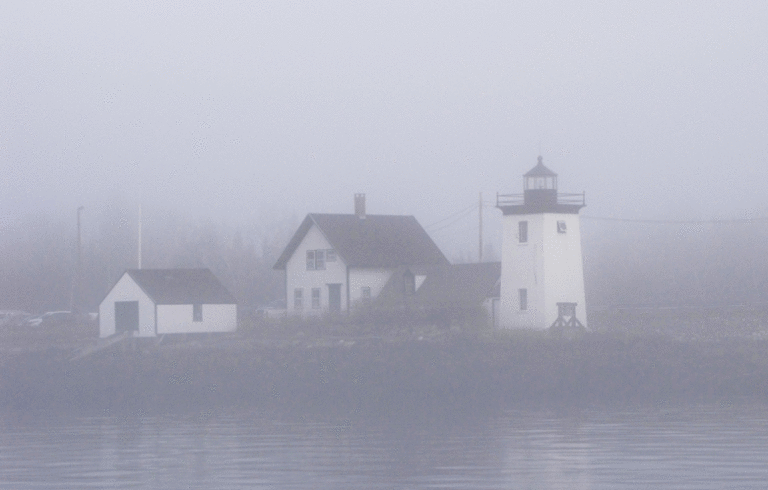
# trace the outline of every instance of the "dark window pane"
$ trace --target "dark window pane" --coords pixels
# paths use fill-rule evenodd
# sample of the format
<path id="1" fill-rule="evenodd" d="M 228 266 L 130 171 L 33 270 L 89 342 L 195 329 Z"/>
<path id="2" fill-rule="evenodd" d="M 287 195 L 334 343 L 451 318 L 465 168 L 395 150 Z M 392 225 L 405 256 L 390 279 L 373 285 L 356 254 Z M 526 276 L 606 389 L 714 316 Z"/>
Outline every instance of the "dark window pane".
<path id="1" fill-rule="evenodd" d="M 306 269 L 309 270 L 315 270 L 315 251 L 313 250 L 308 250 L 306 253 Z"/>

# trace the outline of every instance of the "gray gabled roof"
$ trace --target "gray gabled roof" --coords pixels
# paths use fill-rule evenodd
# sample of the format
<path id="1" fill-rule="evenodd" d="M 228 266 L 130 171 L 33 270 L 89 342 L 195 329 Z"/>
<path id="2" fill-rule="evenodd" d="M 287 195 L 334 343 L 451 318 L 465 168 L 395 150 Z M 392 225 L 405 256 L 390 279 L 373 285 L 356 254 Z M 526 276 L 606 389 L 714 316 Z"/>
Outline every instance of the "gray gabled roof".
<path id="1" fill-rule="evenodd" d="M 420 269 L 403 267 L 396 270 L 381 292 L 377 300 L 377 305 L 384 308 L 401 306 L 406 303 L 425 309 L 449 309 L 478 307 L 488 298 L 498 297 L 501 269 L 501 262 L 488 262 L 434 266 Z M 411 298 L 407 297 L 403 285 L 404 275 L 408 272 L 417 275 L 426 275 L 424 281 Z"/>
<path id="2" fill-rule="evenodd" d="M 283 269 L 311 227 L 316 225 L 329 242 L 341 259 L 350 267 L 395 267 L 403 265 L 424 264 L 448 264 L 447 260 L 437 246 L 413 216 L 367 215 L 364 219 L 352 214 L 308 214 L 284 250 L 273 268 Z"/>
<path id="3" fill-rule="evenodd" d="M 537 165 L 525 174 L 523 175 L 526 177 L 555 177 L 558 175 L 546 167 L 543 163 L 543 158 L 539 155 Z"/>
<path id="4" fill-rule="evenodd" d="M 181 304 L 237 304 L 236 299 L 218 280 L 209 269 L 133 269 L 125 271 L 155 303 L 168 305 Z"/>

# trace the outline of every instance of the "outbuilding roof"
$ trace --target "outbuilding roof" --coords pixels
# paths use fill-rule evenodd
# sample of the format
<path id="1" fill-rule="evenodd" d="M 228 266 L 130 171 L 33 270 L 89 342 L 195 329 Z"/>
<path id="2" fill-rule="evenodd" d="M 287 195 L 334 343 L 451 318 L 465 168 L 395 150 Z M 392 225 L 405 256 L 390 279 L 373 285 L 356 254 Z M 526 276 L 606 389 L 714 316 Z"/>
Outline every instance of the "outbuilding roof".
<path id="1" fill-rule="evenodd" d="M 427 264 L 448 264 L 448 260 L 413 216 L 383 215 L 368 215 L 363 218 L 353 214 L 308 214 L 284 250 L 273 268 L 283 269 L 313 225 L 317 226 L 342 260 L 350 267 L 395 267 L 403 265 Z"/>
<path id="2" fill-rule="evenodd" d="M 425 309 L 449 309 L 478 307 L 488 298 L 498 297 L 501 269 L 501 262 L 489 262 L 433 266 L 425 268 L 415 268 L 403 267 L 395 271 L 381 292 L 377 300 L 379 307 L 396 307 L 407 303 Z M 412 293 L 412 297 L 408 298 L 403 283 L 406 273 L 426 276 L 423 283 Z"/>
<path id="3" fill-rule="evenodd" d="M 236 304 L 237 302 L 233 295 L 222 285 L 208 268 L 201 269 L 133 269 L 125 271 L 156 304 L 174 305 L 179 304 Z"/>

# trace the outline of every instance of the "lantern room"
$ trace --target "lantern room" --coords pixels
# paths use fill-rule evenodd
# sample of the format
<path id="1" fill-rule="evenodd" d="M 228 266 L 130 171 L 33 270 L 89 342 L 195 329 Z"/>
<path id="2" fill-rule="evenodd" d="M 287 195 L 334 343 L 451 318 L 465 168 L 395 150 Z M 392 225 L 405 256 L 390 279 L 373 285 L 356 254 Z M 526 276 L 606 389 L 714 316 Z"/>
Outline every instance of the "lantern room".
<path id="1" fill-rule="evenodd" d="M 526 205 L 540 205 L 557 204 L 557 174 L 546 167 L 543 163 L 543 159 L 540 155 L 536 166 L 524 175 L 524 201 Z"/>
<path id="2" fill-rule="evenodd" d="M 543 163 L 543 157 L 539 156 L 536 166 L 524 175 L 524 190 L 544 190 L 548 189 L 553 190 L 557 190 L 557 174 L 546 167 Z"/>

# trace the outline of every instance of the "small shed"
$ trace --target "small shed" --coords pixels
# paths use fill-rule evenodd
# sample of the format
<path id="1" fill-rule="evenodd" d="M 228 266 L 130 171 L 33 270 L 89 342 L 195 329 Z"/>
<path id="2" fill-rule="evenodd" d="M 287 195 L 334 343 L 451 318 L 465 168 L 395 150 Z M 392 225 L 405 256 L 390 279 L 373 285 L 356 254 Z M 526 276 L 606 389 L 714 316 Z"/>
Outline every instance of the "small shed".
<path id="1" fill-rule="evenodd" d="M 209 269 L 134 269 L 126 271 L 111 289 L 99 306 L 99 323 L 100 337 L 104 338 L 127 332 L 136 337 L 152 337 L 165 334 L 186 333 L 231 332 L 237 329 L 237 302 L 230 292 L 222 285 Z"/>

